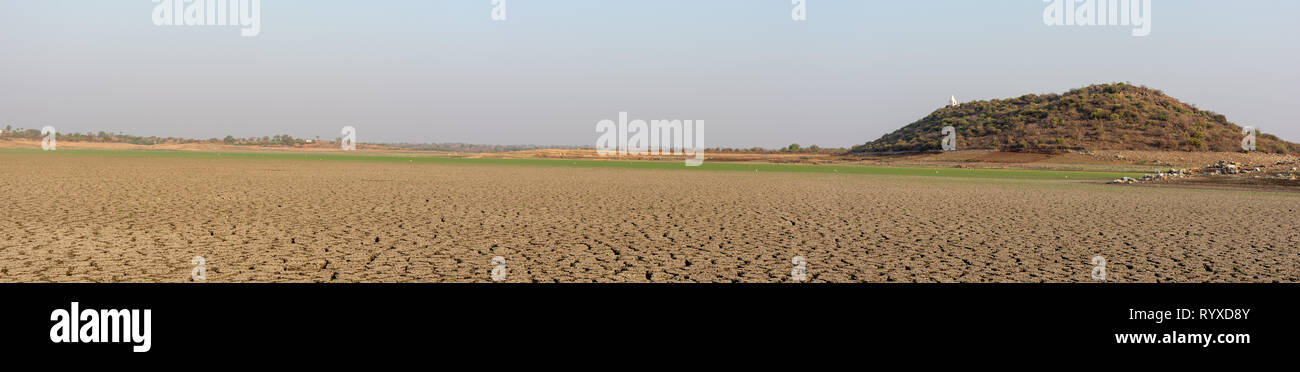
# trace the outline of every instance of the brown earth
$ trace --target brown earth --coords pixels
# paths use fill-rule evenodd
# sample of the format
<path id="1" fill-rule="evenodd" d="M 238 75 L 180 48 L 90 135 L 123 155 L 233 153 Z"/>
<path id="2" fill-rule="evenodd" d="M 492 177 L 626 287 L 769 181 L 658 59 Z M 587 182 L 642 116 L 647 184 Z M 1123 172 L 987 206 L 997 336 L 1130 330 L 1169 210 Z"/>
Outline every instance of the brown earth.
<path id="1" fill-rule="evenodd" d="M 205 257 L 208 282 L 487 282 L 495 255 L 507 258 L 509 282 L 790 282 L 793 256 L 806 256 L 809 282 L 1090 282 L 1092 256 L 1106 256 L 1110 282 L 1300 282 L 1300 197 L 1290 194 L 1109 186 L 1093 183 L 762 172 L 758 173 L 531 166 L 104 156 L 0 151 L 0 282 L 182 282 L 191 280 L 191 257 Z"/>
<path id="2" fill-rule="evenodd" d="M 1241 190 L 1300 193 L 1300 180 L 1288 179 L 1223 176 L 1211 176 L 1180 179 L 1154 183 L 1136 185 L 1146 187 L 1172 187 L 1213 190 Z"/>

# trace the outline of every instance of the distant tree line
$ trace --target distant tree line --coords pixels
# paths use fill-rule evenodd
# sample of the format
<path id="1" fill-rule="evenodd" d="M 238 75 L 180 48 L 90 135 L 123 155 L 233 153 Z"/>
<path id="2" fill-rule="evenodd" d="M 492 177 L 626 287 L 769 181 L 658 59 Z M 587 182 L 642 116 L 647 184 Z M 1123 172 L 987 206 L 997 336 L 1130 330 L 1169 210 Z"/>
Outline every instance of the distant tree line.
<path id="1" fill-rule="evenodd" d="M 340 141 L 338 137 L 326 142 L 316 139 L 304 139 L 285 134 L 259 137 L 235 137 L 229 134 L 223 138 L 197 139 L 170 137 L 140 136 L 100 131 L 95 133 L 58 132 L 58 141 L 83 142 L 126 143 L 141 145 L 207 143 L 241 146 L 298 146 L 319 143 L 336 143 Z M 385 145 L 394 148 L 418 151 L 443 151 L 450 152 L 485 153 L 522 151 L 548 149 L 593 149 L 593 146 L 512 145 L 500 145 L 457 143 L 399 143 Z M 706 153 L 809 154 L 838 154 L 848 152 L 846 148 L 825 148 L 815 145 L 805 147 L 797 143 L 775 149 L 759 147 L 745 148 L 710 148 L 705 150 Z M 4 132 L 0 134 L 0 139 L 8 139 L 12 138 L 38 140 L 42 138 L 39 129 L 27 129 L 5 126 Z"/>
<path id="2" fill-rule="evenodd" d="M 228 135 L 224 138 L 197 139 L 173 137 L 138 136 L 121 133 L 113 133 L 101 131 L 84 133 L 72 132 L 58 132 L 57 137 L 58 141 L 80 142 L 125 143 L 140 145 L 209 143 L 222 143 L 230 145 L 246 145 L 263 146 L 282 145 L 289 146 L 312 143 L 317 141 L 296 138 L 287 134 L 271 136 L 238 138 Z M 40 129 L 34 129 L 14 128 L 10 125 L 6 125 L 0 139 L 24 139 L 39 140 L 43 138 Z"/>
<path id="3" fill-rule="evenodd" d="M 386 146 L 402 149 L 417 151 L 437 151 L 456 152 L 479 153 L 509 152 L 548 149 L 589 149 L 595 147 L 589 146 L 561 146 L 539 145 L 499 145 L 456 143 L 399 143 L 397 144 L 386 144 Z"/>
<path id="4" fill-rule="evenodd" d="M 706 153 L 710 152 L 717 153 L 744 153 L 767 154 L 780 154 L 784 153 L 793 154 L 841 154 L 850 150 L 843 148 L 824 148 L 817 145 L 812 145 L 805 147 L 797 143 L 794 143 L 785 147 L 776 149 L 769 149 L 761 147 L 743 148 L 716 148 L 706 149 Z"/>

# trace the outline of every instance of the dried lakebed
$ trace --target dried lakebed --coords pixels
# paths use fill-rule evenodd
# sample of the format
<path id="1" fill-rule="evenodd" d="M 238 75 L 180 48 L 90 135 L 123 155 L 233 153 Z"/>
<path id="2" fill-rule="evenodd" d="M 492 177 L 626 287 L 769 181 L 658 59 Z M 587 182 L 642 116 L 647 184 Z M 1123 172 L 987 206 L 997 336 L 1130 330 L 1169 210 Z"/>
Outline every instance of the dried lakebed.
<path id="1" fill-rule="evenodd" d="M 204 257 L 208 282 L 491 282 L 494 256 L 504 257 L 506 282 L 791 282 L 793 256 L 804 256 L 808 282 L 1089 282 L 1093 256 L 1105 256 L 1111 282 L 1300 282 L 1300 196 L 1293 194 L 1183 189 L 1106 187 L 1103 175 L 1096 180 L 977 177 L 944 177 L 901 174 L 855 174 L 843 168 L 836 172 L 702 171 L 651 168 L 531 166 L 527 163 L 483 164 L 469 162 L 371 161 L 243 156 L 165 156 L 80 153 L 0 152 L 0 282 L 188 282 L 197 256 Z"/>

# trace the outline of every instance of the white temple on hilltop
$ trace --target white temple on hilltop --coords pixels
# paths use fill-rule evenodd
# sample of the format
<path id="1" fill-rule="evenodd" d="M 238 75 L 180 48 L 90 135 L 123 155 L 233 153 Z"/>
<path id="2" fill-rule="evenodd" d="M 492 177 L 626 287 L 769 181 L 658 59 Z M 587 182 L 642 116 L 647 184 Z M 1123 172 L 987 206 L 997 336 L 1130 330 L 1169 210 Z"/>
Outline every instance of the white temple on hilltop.
<path id="1" fill-rule="evenodd" d="M 951 95 L 953 96 L 950 96 L 949 107 L 954 107 L 958 105 L 958 103 L 955 97 L 955 95 Z"/>

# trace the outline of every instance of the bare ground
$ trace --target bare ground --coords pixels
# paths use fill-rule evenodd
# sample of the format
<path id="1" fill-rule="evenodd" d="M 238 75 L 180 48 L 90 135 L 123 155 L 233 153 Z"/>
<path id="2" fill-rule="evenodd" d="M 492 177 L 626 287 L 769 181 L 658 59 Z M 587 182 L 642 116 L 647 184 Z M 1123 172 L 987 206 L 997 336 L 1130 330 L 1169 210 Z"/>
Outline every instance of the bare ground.
<path id="1" fill-rule="evenodd" d="M 1286 194 L 1108 186 L 1092 183 L 788 173 L 710 172 L 490 165 L 482 166 L 333 161 L 233 160 L 178 158 L 70 156 L 51 161 L 40 154 L 0 152 L 0 282 L 189 282 L 194 255 L 206 258 L 208 282 L 490 282 L 491 257 L 506 257 L 509 282 L 790 282 L 793 256 L 805 256 L 810 282 L 1090 282 L 1092 256 L 1106 256 L 1110 282 L 1300 282 L 1300 197 Z"/>

